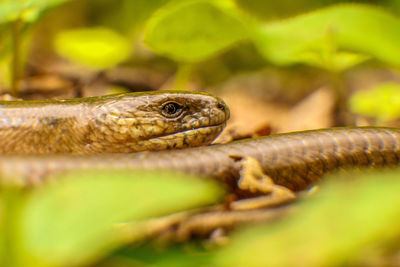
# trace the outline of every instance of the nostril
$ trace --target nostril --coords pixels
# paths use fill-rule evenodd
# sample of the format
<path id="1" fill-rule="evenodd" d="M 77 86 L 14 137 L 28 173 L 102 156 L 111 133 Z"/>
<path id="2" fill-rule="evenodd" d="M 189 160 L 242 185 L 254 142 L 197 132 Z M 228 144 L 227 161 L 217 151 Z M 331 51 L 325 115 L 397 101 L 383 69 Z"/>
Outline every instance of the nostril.
<path id="1" fill-rule="evenodd" d="M 221 110 L 221 111 L 225 111 L 225 105 L 219 102 L 217 104 L 217 108 Z"/>

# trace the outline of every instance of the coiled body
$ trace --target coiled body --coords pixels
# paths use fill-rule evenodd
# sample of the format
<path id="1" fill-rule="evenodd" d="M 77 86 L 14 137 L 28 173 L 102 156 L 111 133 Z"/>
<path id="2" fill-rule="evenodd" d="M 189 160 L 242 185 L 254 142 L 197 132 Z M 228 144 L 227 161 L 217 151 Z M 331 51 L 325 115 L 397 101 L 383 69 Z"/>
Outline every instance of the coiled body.
<path id="1" fill-rule="evenodd" d="M 253 139 L 222 145 L 216 145 L 178 150 L 168 151 L 89 156 L 17 157 L 0 157 L 0 170 L 4 179 L 3 182 L 30 185 L 39 184 L 52 174 L 70 169 L 170 169 L 216 178 L 234 186 L 239 176 L 240 167 L 237 161 L 237 157 L 253 157 L 259 161 L 265 173 L 271 177 L 276 183 L 294 190 L 303 190 L 316 182 L 326 173 L 341 167 L 362 166 L 395 166 L 400 164 L 400 129 L 392 128 L 375 128 L 343 128 L 309 131 L 277 135 L 257 139 Z"/>

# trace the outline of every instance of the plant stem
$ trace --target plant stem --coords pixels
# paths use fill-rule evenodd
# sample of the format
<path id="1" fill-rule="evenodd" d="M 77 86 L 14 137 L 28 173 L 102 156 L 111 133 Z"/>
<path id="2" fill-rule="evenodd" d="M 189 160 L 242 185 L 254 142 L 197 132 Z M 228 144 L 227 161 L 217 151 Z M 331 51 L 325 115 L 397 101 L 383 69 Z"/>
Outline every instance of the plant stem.
<path id="1" fill-rule="evenodd" d="M 190 79 L 192 68 L 193 65 L 191 64 L 185 63 L 181 63 L 178 68 L 176 75 L 175 73 L 174 89 L 178 89 L 181 90 L 186 88 Z"/>
<path id="2" fill-rule="evenodd" d="M 21 69 L 20 65 L 21 61 L 21 41 L 20 36 L 21 38 L 22 20 L 18 17 L 12 24 L 12 63 L 11 69 L 12 67 L 11 76 L 12 74 L 11 88 L 10 93 L 15 97 L 17 97 L 20 90 Z"/>
<path id="3" fill-rule="evenodd" d="M 334 120 L 335 126 L 355 126 L 355 119 L 353 115 L 349 112 L 347 107 L 349 96 L 349 91 L 345 83 L 342 72 L 330 71 L 330 82 L 335 94 Z"/>

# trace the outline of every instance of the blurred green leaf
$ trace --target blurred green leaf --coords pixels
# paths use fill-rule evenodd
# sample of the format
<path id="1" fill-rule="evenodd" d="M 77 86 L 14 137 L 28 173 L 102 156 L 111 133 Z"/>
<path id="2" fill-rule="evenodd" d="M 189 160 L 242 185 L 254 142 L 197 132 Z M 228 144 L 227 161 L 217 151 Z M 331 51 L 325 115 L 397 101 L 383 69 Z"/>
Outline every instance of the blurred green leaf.
<path id="1" fill-rule="evenodd" d="M 36 19 L 40 12 L 46 9 L 64 3 L 70 0 L 0 0 L 0 23 L 12 21 L 20 18 L 24 21 L 32 21 Z"/>
<path id="2" fill-rule="evenodd" d="M 245 26 L 235 11 L 230 1 L 189 0 L 191 1 L 175 1 L 164 6 L 151 17 L 145 30 L 145 34 L 144 39 L 146 44 L 156 53 L 170 57 L 175 60 L 185 62 L 197 62 L 208 58 L 228 48 L 237 42 L 247 37 Z"/>
<path id="3" fill-rule="evenodd" d="M 322 185 L 320 191 L 309 200 L 299 206 L 296 214 L 274 224 L 259 226 L 244 230 L 232 237 L 231 243 L 217 254 L 215 265 L 222 266 L 360 266 L 364 264 L 353 264 L 359 260 L 368 262 L 368 256 L 374 256 L 370 252 L 381 251 L 400 236 L 400 229 L 398 225 L 400 218 L 399 208 L 400 204 L 400 170 L 395 171 L 358 173 L 349 172 L 333 178 L 343 178 L 338 180 L 333 179 L 327 184 Z"/>
<path id="4" fill-rule="evenodd" d="M 17 188 L 11 187 L 5 190 L 1 187 L 0 202 L 1 219 L 0 222 L 0 266 L 12 266 L 14 267 L 23 266 L 24 259 L 20 256 L 24 254 L 20 252 L 20 243 L 15 241 L 19 231 L 19 216 L 23 202 L 24 196 L 23 191 Z"/>
<path id="5" fill-rule="evenodd" d="M 115 223 L 128 221 L 135 221 L 212 203 L 221 196 L 221 192 L 214 182 L 174 173 L 134 171 L 108 171 L 96 172 L 75 172 L 61 176 L 61 182 L 52 186 L 48 186 L 34 193 L 28 201 L 21 218 L 23 225 L 22 234 L 27 250 L 31 252 L 33 256 L 48 264 L 65 265 L 71 266 L 83 263 L 102 255 L 123 242 L 123 233 L 119 232 Z"/>
<path id="6" fill-rule="evenodd" d="M 110 8 L 110 1 L 104 1 L 103 5 L 107 7 L 107 12 L 105 12 L 98 14 L 100 20 L 95 22 L 103 25 L 107 25 L 112 27 L 118 29 L 125 34 L 132 37 L 139 33 L 141 33 L 143 29 L 143 26 L 155 10 L 169 1 L 170 0 L 150 0 L 152 1 L 144 0 L 119 0 L 113 2 L 112 7 L 114 8 Z M 102 2 L 96 0 L 94 4 L 95 11 L 96 9 L 96 5 L 102 5 Z M 102 10 L 102 6 L 97 8 L 98 9 Z M 93 3 L 90 4 L 93 6 Z"/>
<path id="7" fill-rule="evenodd" d="M 334 6 L 312 12 L 279 22 L 264 25 L 254 34 L 254 42 L 265 58 L 278 65 L 284 65 L 296 63 L 304 63 L 321 67 L 335 71 L 341 71 L 365 60 L 368 55 L 390 64 L 400 66 L 400 19 L 376 7 L 364 5 L 347 4 Z"/>
<path id="8" fill-rule="evenodd" d="M 162 246 L 158 245 L 154 242 L 140 247 L 125 247 L 115 253 L 103 263 L 99 265 L 99 267 L 122 266 L 150 266 L 154 267 L 158 266 L 163 267 L 185 267 L 189 266 L 193 267 L 200 266 L 213 266 L 211 262 L 213 254 L 211 250 L 204 248 L 204 245 L 192 242 L 187 242 L 180 244 L 170 244 L 167 246 Z"/>
<path id="9" fill-rule="evenodd" d="M 55 48 L 58 54 L 74 62 L 96 69 L 106 69 L 114 66 L 125 60 L 130 56 L 132 48 L 131 45 L 127 39 L 115 32 L 106 28 L 85 28 L 81 29 L 75 29 L 62 32 L 57 35 L 55 41 Z"/>
<path id="10" fill-rule="evenodd" d="M 352 95 L 349 102 L 351 112 L 357 113 L 361 115 L 374 117 L 381 121 L 385 121 L 394 120 L 400 118 L 400 84 L 389 82 L 374 86 L 368 89 L 369 90 L 359 91 Z"/>

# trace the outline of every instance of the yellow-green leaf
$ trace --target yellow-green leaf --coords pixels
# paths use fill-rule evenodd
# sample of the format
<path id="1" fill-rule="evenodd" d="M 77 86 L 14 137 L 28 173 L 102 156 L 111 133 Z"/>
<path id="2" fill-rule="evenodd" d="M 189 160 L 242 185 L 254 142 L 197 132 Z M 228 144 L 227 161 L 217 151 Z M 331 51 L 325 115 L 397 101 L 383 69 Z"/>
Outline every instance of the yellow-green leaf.
<path id="1" fill-rule="evenodd" d="M 63 3 L 70 0 L 2 0 L 0 3 L 0 23 L 12 21 L 17 19 L 21 19 L 24 21 L 31 21 L 35 20 L 38 16 L 40 12 L 46 9 Z"/>
<path id="2" fill-rule="evenodd" d="M 232 6 L 226 1 L 189 0 L 187 1 L 176 1 L 171 4 L 164 6 L 151 17 L 146 28 L 144 38 L 145 42 L 155 53 L 168 56 L 177 61 L 190 62 L 197 62 L 208 58 L 230 47 L 237 42 L 247 37 L 245 27 L 238 15 L 233 10 Z"/>
<path id="3" fill-rule="evenodd" d="M 338 5 L 318 10 L 279 22 L 270 23 L 260 27 L 253 39 L 259 50 L 265 58 L 276 64 L 283 65 L 298 63 L 303 63 L 320 66 L 330 70 L 343 70 L 361 62 L 369 56 L 396 66 L 400 66 L 400 19 L 382 9 L 373 6 L 350 4 L 345 5 Z M 349 53 L 353 54 L 349 59 Z"/>
<path id="4" fill-rule="evenodd" d="M 400 218 L 399 208 L 400 204 L 400 170 L 383 172 L 349 173 L 331 178 L 343 178 L 339 180 L 332 179 L 331 183 L 322 185 L 320 191 L 308 201 L 297 207 L 295 215 L 273 224 L 254 227 L 242 231 L 233 236 L 229 245 L 220 251 L 216 258 L 215 266 L 358 266 L 363 266 L 363 264 L 356 264 L 359 260 L 367 262 L 368 256 L 379 256 L 378 251 L 384 251 L 400 236 L 400 229 L 398 225 Z M 372 251 L 378 253 L 372 255 Z"/>
<path id="5" fill-rule="evenodd" d="M 115 32 L 110 29 L 104 28 L 81 28 L 79 29 L 68 30 L 58 34 L 54 42 L 57 53 L 73 62 L 87 66 L 97 70 L 106 69 L 115 66 L 128 58 L 131 53 L 131 44 L 126 38 Z"/>
<path id="6" fill-rule="evenodd" d="M 221 196 L 221 192 L 214 182 L 203 179 L 199 179 L 186 175 L 166 172 L 124 171 L 92 171 L 90 172 L 73 172 L 60 177 L 61 181 L 54 185 L 45 187 L 35 192 L 29 199 L 21 217 L 22 225 L 21 237 L 27 251 L 42 262 L 54 265 L 72 266 L 84 263 L 103 255 L 123 242 L 116 223 L 137 221 L 215 202 Z"/>
<path id="7" fill-rule="evenodd" d="M 359 91 L 352 95 L 349 102 L 351 112 L 357 113 L 361 115 L 368 116 L 376 118 L 381 121 L 385 121 L 394 120 L 400 118 L 400 84 L 389 82 L 374 86 L 366 90 Z"/>

